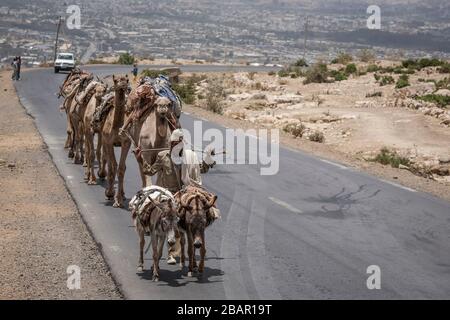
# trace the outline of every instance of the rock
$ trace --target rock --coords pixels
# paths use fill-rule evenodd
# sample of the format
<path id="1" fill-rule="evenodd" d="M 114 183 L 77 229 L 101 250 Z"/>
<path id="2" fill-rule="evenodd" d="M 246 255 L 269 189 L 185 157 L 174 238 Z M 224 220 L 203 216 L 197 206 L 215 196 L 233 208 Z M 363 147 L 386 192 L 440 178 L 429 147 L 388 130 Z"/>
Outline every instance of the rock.
<path id="1" fill-rule="evenodd" d="M 402 164 L 399 164 L 399 169 L 407 170 L 411 169 L 409 167 Z"/>
<path id="2" fill-rule="evenodd" d="M 6 160 L 2 159 L 0 159 L 0 166 L 1 166 L 6 164 Z"/>
<path id="3" fill-rule="evenodd" d="M 439 160 L 440 164 L 449 164 L 450 162 L 450 156 L 441 156 L 440 158 L 439 156 Z"/>
<path id="4" fill-rule="evenodd" d="M 450 90 L 448 89 L 440 89 L 433 94 L 437 95 L 446 96 L 450 96 Z"/>
<path id="5" fill-rule="evenodd" d="M 263 93 L 258 93 L 254 94 L 251 98 L 251 99 L 256 100 L 266 100 L 267 98 L 267 96 Z"/>
<path id="6" fill-rule="evenodd" d="M 10 163 L 6 166 L 9 168 L 15 168 L 16 166 L 16 164 L 14 163 Z"/>

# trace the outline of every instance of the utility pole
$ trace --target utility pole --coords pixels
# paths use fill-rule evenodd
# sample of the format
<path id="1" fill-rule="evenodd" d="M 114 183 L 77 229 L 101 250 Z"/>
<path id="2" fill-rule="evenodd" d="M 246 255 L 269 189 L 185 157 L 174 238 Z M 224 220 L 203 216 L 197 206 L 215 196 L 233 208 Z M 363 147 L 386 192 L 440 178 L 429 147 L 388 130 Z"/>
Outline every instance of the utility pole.
<path id="1" fill-rule="evenodd" d="M 309 16 L 306 17 L 304 36 L 304 47 L 303 58 L 306 62 L 305 58 L 306 60 L 307 43 L 308 23 L 309 25 Z"/>
<path id="2" fill-rule="evenodd" d="M 55 61 L 57 56 L 58 42 L 60 30 L 62 22 L 62 18 L 60 15 L 57 27 L 56 40 L 55 40 L 54 57 L 54 61 Z"/>

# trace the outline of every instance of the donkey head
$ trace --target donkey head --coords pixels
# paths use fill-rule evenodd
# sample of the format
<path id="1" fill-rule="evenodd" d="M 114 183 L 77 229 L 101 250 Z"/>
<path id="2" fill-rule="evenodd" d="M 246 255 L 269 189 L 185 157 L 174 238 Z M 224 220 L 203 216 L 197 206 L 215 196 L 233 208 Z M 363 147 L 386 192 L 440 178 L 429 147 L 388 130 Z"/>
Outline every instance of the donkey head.
<path id="1" fill-rule="evenodd" d="M 207 217 L 207 213 L 215 203 L 217 199 L 217 196 L 215 196 L 209 201 L 202 195 L 197 194 L 187 197 L 181 201 L 181 207 L 186 210 L 186 224 L 193 236 L 194 242 L 194 248 L 200 248 L 203 244 L 203 238 L 204 232 L 208 224 Z"/>
<path id="2" fill-rule="evenodd" d="M 158 204 L 158 207 L 161 211 L 161 229 L 165 234 L 166 232 L 168 245 L 171 246 L 176 243 L 176 235 L 177 237 L 179 232 L 178 225 L 179 219 L 177 213 L 177 209 L 171 200 L 166 200 L 168 201 L 163 201 Z"/>

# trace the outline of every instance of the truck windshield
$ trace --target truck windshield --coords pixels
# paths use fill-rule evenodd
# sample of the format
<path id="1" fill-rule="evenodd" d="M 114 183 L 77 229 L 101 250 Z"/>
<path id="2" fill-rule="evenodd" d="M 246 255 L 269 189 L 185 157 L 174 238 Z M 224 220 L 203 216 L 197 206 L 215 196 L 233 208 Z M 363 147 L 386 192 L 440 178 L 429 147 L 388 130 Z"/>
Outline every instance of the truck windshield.
<path id="1" fill-rule="evenodd" d="M 72 60 L 73 58 L 73 56 L 68 54 L 60 54 L 59 56 L 58 54 L 58 59 L 67 60 Z"/>

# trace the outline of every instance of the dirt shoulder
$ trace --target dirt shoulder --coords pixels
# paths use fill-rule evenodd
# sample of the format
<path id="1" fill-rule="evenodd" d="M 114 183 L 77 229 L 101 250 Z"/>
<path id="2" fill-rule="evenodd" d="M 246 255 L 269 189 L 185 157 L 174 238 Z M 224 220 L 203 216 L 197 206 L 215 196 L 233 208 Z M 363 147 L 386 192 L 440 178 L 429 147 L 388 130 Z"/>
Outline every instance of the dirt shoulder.
<path id="1" fill-rule="evenodd" d="M 0 72 L 0 240 L 0 299 L 120 299 L 121 295 L 117 289 L 106 264 L 97 247 L 95 242 L 83 222 L 75 204 L 67 190 L 63 180 L 59 175 L 33 122 L 20 104 L 10 80 L 10 72 Z M 78 266 L 81 271 L 81 290 L 68 290 L 67 285 L 67 268 L 72 265 Z"/>
<path id="2" fill-rule="evenodd" d="M 283 146 L 290 148 L 299 150 L 348 165 L 359 170 L 390 181 L 424 192 L 429 193 L 446 200 L 450 201 L 450 189 L 449 185 L 420 177 L 408 171 L 394 168 L 373 162 L 369 162 L 362 159 L 358 159 L 351 155 L 341 151 L 333 145 L 321 144 L 301 139 L 296 139 L 280 130 L 280 141 Z M 235 119 L 222 115 L 216 114 L 196 106 L 184 105 L 184 111 L 198 117 L 207 119 L 220 125 L 232 128 L 250 129 L 266 128 L 263 126 L 259 126 L 248 121 Z"/>

